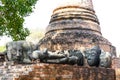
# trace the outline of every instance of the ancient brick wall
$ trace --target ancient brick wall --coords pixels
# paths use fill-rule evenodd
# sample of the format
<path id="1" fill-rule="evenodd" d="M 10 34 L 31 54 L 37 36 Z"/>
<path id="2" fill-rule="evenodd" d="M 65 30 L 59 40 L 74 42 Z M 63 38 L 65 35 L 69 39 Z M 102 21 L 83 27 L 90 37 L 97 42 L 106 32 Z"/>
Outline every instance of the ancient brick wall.
<path id="1" fill-rule="evenodd" d="M 112 68 L 115 69 L 116 75 L 116 80 L 120 80 L 120 58 L 114 58 L 112 61 Z"/>
<path id="2" fill-rule="evenodd" d="M 115 71 L 113 69 L 99 68 L 93 68 L 83 67 L 68 65 L 52 64 L 40 64 L 38 65 L 34 65 L 34 70 L 27 75 L 21 76 L 17 79 L 15 80 L 115 80 Z"/>
<path id="3" fill-rule="evenodd" d="M 120 80 L 120 68 L 116 68 L 118 69 L 115 69 L 116 75 L 116 80 Z"/>
<path id="4" fill-rule="evenodd" d="M 109 41 L 102 36 L 101 29 L 99 23 L 99 21 L 97 17 L 93 8 L 88 7 L 84 6 L 88 4 L 86 2 L 83 7 L 83 5 L 78 5 L 76 4 L 72 5 L 73 3 L 65 5 L 63 5 L 58 7 L 54 10 L 49 23 L 48 27 L 46 29 L 45 37 L 40 40 L 39 43 L 40 47 L 39 45 L 40 50 L 44 49 L 45 48 L 49 48 L 47 49 L 53 51 L 57 50 L 61 50 L 74 49 L 81 50 L 81 47 L 88 48 L 90 48 L 92 46 L 99 45 L 104 51 L 109 52 L 113 55 L 116 55 L 115 48 Z"/>
<path id="5" fill-rule="evenodd" d="M 120 70 L 120 58 L 113 58 L 112 63 L 112 68 L 115 68 L 113 69 L 119 68 Z"/>

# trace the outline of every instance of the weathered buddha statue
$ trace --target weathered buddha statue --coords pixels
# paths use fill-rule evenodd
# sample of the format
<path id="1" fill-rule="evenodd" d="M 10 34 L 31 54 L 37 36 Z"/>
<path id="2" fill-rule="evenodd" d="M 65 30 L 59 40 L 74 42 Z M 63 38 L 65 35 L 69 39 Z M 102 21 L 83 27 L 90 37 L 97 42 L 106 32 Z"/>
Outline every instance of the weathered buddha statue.
<path id="1" fill-rule="evenodd" d="M 46 60 L 53 59 L 58 59 L 66 57 L 66 55 L 61 51 L 57 51 L 53 52 L 49 51 L 45 48 L 44 50 L 37 50 L 33 51 L 33 52 L 30 56 L 30 58 L 36 60 L 37 59 L 41 59 L 39 60 L 45 62 Z"/>
<path id="2" fill-rule="evenodd" d="M 111 68 L 112 61 L 112 57 L 110 53 L 108 52 L 106 52 L 102 50 L 101 52 L 100 59 L 100 67 Z"/>
<path id="3" fill-rule="evenodd" d="M 84 61 L 82 53 L 78 50 L 72 50 L 58 51 L 53 52 L 49 51 L 46 49 L 42 51 L 38 50 L 33 51 L 32 55 L 30 55 L 30 58 L 33 59 L 40 59 L 41 62 L 50 63 L 65 64 L 69 64 L 73 65 L 76 64 L 80 66 L 81 66 L 85 63 L 82 62 Z"/>
<path id="4" fill-rule="evenodd" d="M 31 42 L 21 41 L 11 41 L 13 42 L 8 42 L 6 45 L 6 53 L 8 61 L 14 61 L 19 63 L 23 63 L 23 62 L 27 63 L 31 62 L 29 58 L 29 55 L 32 53 L 35 48 L 35 47 Z"/>
<path id="5" fill-rule="evenodd" d="M 76 65 L 83 66 L 84 62 L 84 58 L 82 52 L 79 50 L 70 50 L 68 51 L 69 53 L 69 57 L 73 57 L 73 56 L 77 58 L 78 58 L 76 63 L 78 64 Z M 71 64 L 72 62 L 71 61 L 73 60 L 69 61 Z"/>
<path id="6" fill-rule="evenodd" d="M 94 66 L 98 67 L 100 62 L 100 58 L 101 50 L 99 46 L 94 46 L 93 48 L 85 50 L 84 52 L 85 54 L 86 59 L 87 57 L 87 61 L 89 65 L 90 66 Z"/>

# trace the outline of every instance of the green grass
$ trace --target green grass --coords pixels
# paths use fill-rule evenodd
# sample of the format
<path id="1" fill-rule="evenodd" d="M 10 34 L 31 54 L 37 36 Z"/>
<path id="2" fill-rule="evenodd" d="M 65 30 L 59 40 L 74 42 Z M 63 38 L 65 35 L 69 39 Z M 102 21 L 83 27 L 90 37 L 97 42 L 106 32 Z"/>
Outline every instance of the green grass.
<path id="1" fill-rule="evenodd" d="M 0 46 L 0 52 L 2 52 L 6 50 L 5 46 Z"/>

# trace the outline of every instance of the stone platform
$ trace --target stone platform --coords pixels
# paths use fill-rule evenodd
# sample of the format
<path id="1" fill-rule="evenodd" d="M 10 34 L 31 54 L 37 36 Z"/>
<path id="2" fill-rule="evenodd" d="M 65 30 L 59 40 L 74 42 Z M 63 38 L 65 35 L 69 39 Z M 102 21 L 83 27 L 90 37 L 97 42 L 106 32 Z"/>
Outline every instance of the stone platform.
<path id="1" fill-rule="evenodd" d="M 92 68 L 85 67 L 75 66 L 70 65 L 56 64 L 45 64 L 41 63 L 33 66 L 34 68 L 34 70 L 33 71 L 28 74 L 30 75 L 24 75 L 23 77 L 23 75 L 16 79 L 17 80 L 116 80 L 115 77 L 115 70 L 111 69 L 101 68 L 96 67 Z"/>

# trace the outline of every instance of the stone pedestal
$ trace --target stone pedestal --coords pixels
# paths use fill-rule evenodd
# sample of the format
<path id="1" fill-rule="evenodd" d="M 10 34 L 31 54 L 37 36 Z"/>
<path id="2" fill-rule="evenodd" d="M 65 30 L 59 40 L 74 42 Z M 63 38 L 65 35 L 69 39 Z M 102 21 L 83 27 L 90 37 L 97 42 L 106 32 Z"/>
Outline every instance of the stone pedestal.
<path id="1" fill-rule="evenodd" d="M 16 80 L 115 80 L 115 71 L 113 69 L 99 68 L 96 67 L 92 68 L 85 67 L 75 66 L 70 65 L 54 64 L 42 64 L 38 65 L 34 65 L 34 69 L 33 71 L 29 73 L 29 75 L 24 76 L 20 76 L 20 78 Z"/>

